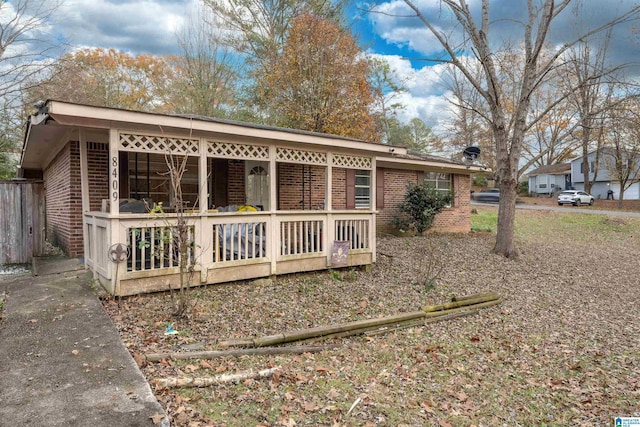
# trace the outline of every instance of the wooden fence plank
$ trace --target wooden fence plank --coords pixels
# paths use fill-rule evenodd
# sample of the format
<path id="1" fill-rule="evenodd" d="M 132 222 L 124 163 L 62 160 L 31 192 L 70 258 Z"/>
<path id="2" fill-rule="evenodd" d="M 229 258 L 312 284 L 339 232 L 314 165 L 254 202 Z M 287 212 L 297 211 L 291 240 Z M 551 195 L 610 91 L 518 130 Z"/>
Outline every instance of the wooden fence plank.
<path id="1" fill-rule="evenodd" d="M 0 181 L 0 264 L 22 264 L 31 262 L 33 256 L 43 255 L 44 249 L 45 230 L 44 191 L 43 182 L 26 181 Z"/>

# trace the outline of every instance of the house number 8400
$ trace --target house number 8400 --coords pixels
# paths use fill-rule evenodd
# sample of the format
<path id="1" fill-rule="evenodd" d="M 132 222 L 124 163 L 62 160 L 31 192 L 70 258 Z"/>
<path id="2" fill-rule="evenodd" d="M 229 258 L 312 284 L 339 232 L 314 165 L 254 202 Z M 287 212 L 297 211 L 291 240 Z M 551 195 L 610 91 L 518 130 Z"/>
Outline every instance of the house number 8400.
<path id="1" fill-rule="evenodd" d="M 112 161 L 112 174 L 111 187 L 113 191 L 112 194 L 112 199 L 114 202 L 118 200 L 119 193 L 118 192 L 118 158 L 113 156 Z"/>

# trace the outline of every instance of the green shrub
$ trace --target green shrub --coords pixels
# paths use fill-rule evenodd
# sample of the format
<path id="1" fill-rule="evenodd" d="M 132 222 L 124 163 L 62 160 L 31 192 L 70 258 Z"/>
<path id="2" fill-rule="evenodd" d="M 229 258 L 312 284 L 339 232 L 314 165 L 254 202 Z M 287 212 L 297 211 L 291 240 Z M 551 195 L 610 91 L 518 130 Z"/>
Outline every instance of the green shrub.
<path id="1" fill-rule="evenodd" d="M 409 183 L 407 189 L 403 202 L 398 206 L 401 215 L 394 217 L 391 224 L 400 231 L 414 231 L 420 234 L 427 230 L 431 227 L 436 214 L 446 207 L 450 205 L 453 199 L 453 194 L 450 192 L 440 192 L 425 182 L 419 184 Z"/>
<path id="2" fill-rule="evenodd" d="M 473 186 L 480 187 L 487 187 L 487 176 L 483 173 L 481 174 L 474 174 L 473 177 Z"/>
<path id="3" fill-rule="evenodd" d="M 528 195 L 529 193 L 529 188 L 528 181 L 522 181 L 524 182 L 520 182 L 518 186 L 518 194 L 523 195 Z"/>

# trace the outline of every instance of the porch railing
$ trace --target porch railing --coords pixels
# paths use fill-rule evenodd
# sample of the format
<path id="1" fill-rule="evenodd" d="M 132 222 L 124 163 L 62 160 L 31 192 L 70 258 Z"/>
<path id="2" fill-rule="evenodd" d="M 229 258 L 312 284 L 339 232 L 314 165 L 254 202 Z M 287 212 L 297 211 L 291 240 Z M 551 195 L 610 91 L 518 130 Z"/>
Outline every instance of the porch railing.
<path id="1" fill-rule="evenodd" d="M 186 214 L 188 228 L 188 264 L 194 264 L 196 270 L 205 271 L 211 269 L 256 264 L 271 263 L 272 274 L 277 274 L 277 262 L 326 257 L 328 265 L 334 240 L 347 240 L 352 253 L 371 253 L 375 244 L 373 223 L 376 218 L 372 212 L 336 211 L 329 212 L 287 211 L 281 212 Z M 92 212 L 85 214 L 86 247 L 85 252 L 88 266 L 101 274 L 103 278 L 111 279 L 115 264 L 109 261 L 108 252 L 113 243 L 123 243 L 128 244 L 129 256 L 125 266 L 124 262 L 118 266 L 120 278 L 126 279 L 159 276 L 177 272 L 180 256 L 176 243 L 176 216 L 169 214 L 163 218 L 134 214 L 122 214 L 114 218 L 107 213 Z"/>
<path id="2" fill-rule="evenodd" d="M 350 250 L 371 249 L 371 244 L 370 237 L 371 229 L 370 225 L 371 221 L 368 217 L 363 219 L 335 219 L 335 240 L 348 241 Z"/>
<path id="3" fill-rule="evenodd" d="M 203 217 L 204 230 L 212 230 L 212 257 L 211 262 L 215 264 L 225 262 L 257 260 L 262 259 L 269 259 L 268 249 L 269 237 L 267 232 L 268 222 L 263 215 L 250 215 L 242 214 L 242 217 L 229 217 L 225 218 Z"/>
<path id="4" fill-rule="evenodd" d="M 323 240 L 323 234 L 325 227 L 326 218 L 308 219 L 297 219 L 292 218 L 288 219 L 279 219 L 279 256 L 302 255 L 323 255 L 325 246 Z"/>
<path id="5" fill-rule="evenodd" d="M 191 225 L 187 227 L 185 236 L 181 238 L 176 227 L 172 224 L 159 226 L 133 226 L 126 229 L 127 244 L 130 249 L 130 255 L 127 261 L 127 272 L 132 272 L 175 267 L 179 267 L 182 255 L 180 251 L 180 241 L 184 240 L 185 247 L 183 253 L 187 257 L 185 265 L 189 266 L 196 263 L 195 244 L 195 226 Z"/>

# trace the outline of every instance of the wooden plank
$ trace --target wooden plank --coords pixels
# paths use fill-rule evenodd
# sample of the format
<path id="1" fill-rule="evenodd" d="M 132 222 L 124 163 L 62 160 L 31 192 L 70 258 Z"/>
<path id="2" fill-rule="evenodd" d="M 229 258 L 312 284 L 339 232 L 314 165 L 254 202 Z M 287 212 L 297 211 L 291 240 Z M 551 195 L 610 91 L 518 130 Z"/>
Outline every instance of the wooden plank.
<path id="1" fill-rule="evenodd" d="M 35 250 L 39 256 L 44 249 L 44 236 L 42 228 L 44 223 L 43 216 L 43 209 L 44 205 L 42 183 L 27 181 L 10 181 L 8 182 L 0 182 L 0 233 L 0 264 L 22 264 L 31 262 Z"/>

